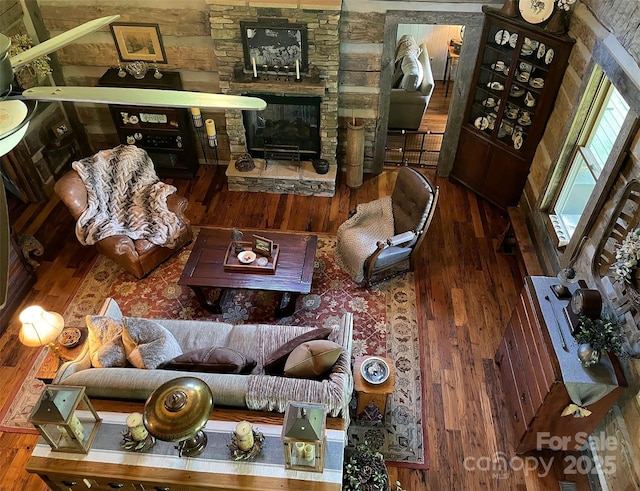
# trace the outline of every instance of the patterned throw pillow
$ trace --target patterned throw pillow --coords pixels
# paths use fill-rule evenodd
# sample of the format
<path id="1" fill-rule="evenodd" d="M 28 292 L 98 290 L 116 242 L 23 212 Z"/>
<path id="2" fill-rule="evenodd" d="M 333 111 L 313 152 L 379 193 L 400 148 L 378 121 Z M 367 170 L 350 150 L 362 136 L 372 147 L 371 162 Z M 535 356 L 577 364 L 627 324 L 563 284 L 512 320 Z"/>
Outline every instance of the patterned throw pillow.
<path id="1" fill-rule="evenodd" d="M 124 317 L 123 319 L 124 327 L 122 335 L 127 360 L 134 366 L 138 368 L 155 369 L 161 364 L 166 362 L 182 354 L 182 350 L 175 338 L 169 331 L 157 322 L 149 319 Z"/>
<path id="2" fill-rule="evenodd" d="M 113 318 L 104 316 L 86 316 L 86 322 L 88 329 L 88 338 L 90 359 L 92 366 L 97 368 L 116 367 L 122 367 L 126 366 L 126 356 L 122 338 L 123 325 L 117 320 Z"/>

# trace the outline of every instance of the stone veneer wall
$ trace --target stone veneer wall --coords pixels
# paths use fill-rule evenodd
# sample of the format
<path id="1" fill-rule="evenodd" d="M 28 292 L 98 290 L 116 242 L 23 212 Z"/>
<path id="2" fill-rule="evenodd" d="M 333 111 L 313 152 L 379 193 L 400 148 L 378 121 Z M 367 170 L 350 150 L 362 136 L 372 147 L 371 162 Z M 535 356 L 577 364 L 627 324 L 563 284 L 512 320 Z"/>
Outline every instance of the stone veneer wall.
<path id="1" fill-rule="evenodd" d="M 320 157 L 335 165 L 338 140 L 337 124 L 338 102 L 339 35 L 338 28 L 342 0 L 206 0 L 210 7 L 211 35 L 217 60 L 220 90 L 227 94 L 261 93 L 322 96 L 320 126 L 321 148 Z M 308 56 L 309 66 L 320 70 L 320 83 L 314 83 L 307 77 L 300 83 L 280 81 L 265 81 L 247 82 L 234 80 L 233 66 L 244 61 L 240 25 L 240 21 L 258 21 L 262 18 L 271 20 L 278 19 L 306 25 L 308 36 Z M 246 151 L 245 131 L 242 119 L 242 112 L 237 110 L 226 110 L 225 115 L 231 153 L 231 163 Z"/>

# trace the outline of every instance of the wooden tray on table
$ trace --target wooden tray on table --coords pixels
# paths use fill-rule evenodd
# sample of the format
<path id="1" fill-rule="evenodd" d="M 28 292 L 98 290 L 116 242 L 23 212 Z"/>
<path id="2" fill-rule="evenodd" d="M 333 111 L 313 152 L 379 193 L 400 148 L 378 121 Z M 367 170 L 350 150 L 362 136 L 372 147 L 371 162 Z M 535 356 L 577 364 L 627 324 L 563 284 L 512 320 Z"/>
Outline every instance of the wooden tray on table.
<path id="1" fill-rule="evenodd" d="M 276 244 L 273 245 L 273 253 L 271 257 L 266 258 L 268 261 L 266 265 L 261 265 L 257 264 L 259 260 L 265 256 L 257 255 L 256 260 L 249 264 L 242 263 L 236 256 L 240 253 L 236 253 L 233 243 L 230 243 L 226 252 L 223 265 L 225 270 L 229 271 L 273 274 L 275 273 L 277 261 L 279 253 L 279 246 Z M 249 242 L 240 242 L 243 248 L 243 251 L 253 251 L 253 243 Z"/>

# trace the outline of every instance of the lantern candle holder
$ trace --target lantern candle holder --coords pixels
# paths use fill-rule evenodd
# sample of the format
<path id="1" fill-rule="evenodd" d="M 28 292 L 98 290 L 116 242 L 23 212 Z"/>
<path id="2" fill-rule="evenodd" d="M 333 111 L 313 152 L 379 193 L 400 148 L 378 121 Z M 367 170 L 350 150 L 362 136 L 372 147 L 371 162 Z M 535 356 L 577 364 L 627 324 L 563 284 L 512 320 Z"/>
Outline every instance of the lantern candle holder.
<path id="1" fill-rule="evenodd" d="M 54 451 L 77 453 L 88 453 L 102 420 L 94 409 L 85 393 L 85 387 L 49 385 L 44 389 L 29 418 L 29 422 L 33 424 Z"/>
<path id="2" fill-rule="evenodd" d="M 291 402 L 286 408 L 281 438 L 284 447 L 285 469 L 302 470 L 316 472 L 323 472 L 326 446 L 326 413 L 324 405 L 307 403 Z"/>

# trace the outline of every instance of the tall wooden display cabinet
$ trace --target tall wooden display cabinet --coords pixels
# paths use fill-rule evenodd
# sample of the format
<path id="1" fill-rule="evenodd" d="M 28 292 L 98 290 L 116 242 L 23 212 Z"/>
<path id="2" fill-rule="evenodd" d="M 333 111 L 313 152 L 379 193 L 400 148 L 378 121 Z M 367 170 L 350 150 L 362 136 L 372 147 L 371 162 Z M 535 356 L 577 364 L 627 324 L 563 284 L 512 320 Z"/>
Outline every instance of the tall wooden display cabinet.
<path id="1" fill-rule="evenodd" d="M 484 6 L 485 20 L 478 58 L 473 77 L 451 177 L 502 208 L 517 204 L 528 174 L 530 165 L 554 104 L 574 41 L 568 35 L 555 35 L 536 25 L 502 15 L 499 10 Z"/>

